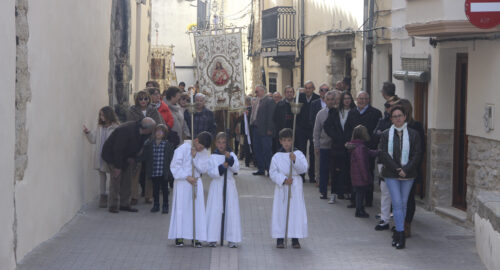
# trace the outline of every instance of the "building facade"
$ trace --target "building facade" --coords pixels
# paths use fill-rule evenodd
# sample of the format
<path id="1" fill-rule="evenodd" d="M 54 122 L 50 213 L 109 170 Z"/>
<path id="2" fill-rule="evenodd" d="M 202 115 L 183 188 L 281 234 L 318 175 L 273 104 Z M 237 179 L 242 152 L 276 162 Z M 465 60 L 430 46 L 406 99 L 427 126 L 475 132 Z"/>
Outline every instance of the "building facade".
<path id="1" fill-rule="evenodd" d="M 351 80 L 351 88 L 353 92 L 360 91 L 362 84 L 362 66 L 363 60 L 362 35 L 357 28 L 362 24 L 351 9 L 346 9 L 342 3 L 331 1 L 318 1 L 284 0 L 276 1 L 260 0 L 253 3 L 251 24 L 249 30 L 249 57 L 252 62 L 252 88 L 258 84 L 265 84 L 270 92 L 278 91 L 283 93 L 283 88 L 287 85 L 291 85 L 297 88 L 302 86 L 305 81 L 311 80 L 318 85 L 324 82 L 333 87 L 336 82 L 347 77 Z"/>
<path id="2" fill-rule="evenodd" d="M 424 168 L 425 182 L 418 187 L 418 193 L 427 207 L 466 226 L 474 226 L 478 252 L 488 269 L 500 269 L 500 259 L 496 256 L 500 251 L 500 191 L 498 171 L 500 164 L 498 157 L 500 146 L 499 120 L 495 108 L 500 101 L 497 91 L 497 79 L 494 74 L 500 73 L 500 27 L 480 30 L 469 22 L 464 11 L 464 3 L 450 0 L 422 1 L 389 0 L 379 1 L 373 17 L 377 20 L 373 53 L 372 88 L 378 90 L 384 81 L 391 80 L 396 84 L 397 95 L 414 103 L 414 119 L 423 122 L 427 136 L 427 149 Z M 374 106 L 381 108 L 383 100 L 375 95 Z"/>
<path id="3" fill-rule="evenodd" d="M 132 27 L 149 24 L 148 13 L 149 1 L 77 1 L 55 0 L 47 1 L 7 0 L 2 2 L 0 14 L 0 33 L 3 38 L 0 67 L 3 95 L 0 104 L 0 117 L 4 126 L 1 130 L 0 201 L 0 229 L 2 233 L 0 239 L 0 264 L 2 269 L 15 269 L 18 262 L 35 247 L 55 234 L 86 204 L 94 200 L 98 194 L 98 176 L 93 168 L 91 157 L 92 147 L 83 136 L 82 123 L 91 128 L 96 128 L 99 109 L 105 105 L 116 104 L 123 96 L 129 97 L 135 84 L 142 85 L 147 81 L 147 59 L 142 58 L 148 54 L 149 43 L 141 32 L 140 50 L 131 44 L 137 44 L 134 35 L 125 34 L 127 45 L 119 51 L 113 46 L 113 31 L 137 32 Z M 112 29 L 110 22 L 116 23 L 115 4 L 125 5 L 128 24 Z M 115 61 L 116 67 L 111 67 L 111 61 L 120 55 L 121 62 Z M 117 95 L 117 91 L 125 90 L 122 95 Z M 127 76 L 120 76 L 125 69 Z M 142 10 L 141 15 L 136 14 L 137 10 Z M 124 84 L 118 88 L 118 81 Z M 140 18 L 141 24 L 135 19 Z"/>

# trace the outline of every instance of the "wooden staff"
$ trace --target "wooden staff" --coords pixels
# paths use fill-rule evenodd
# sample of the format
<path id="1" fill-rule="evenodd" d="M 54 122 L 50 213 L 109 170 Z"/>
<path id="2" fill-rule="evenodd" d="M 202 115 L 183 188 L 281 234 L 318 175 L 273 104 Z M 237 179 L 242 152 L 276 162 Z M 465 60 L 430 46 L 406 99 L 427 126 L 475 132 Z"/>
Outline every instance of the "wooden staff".
<path id="1" fill-rule="evenodd" d="M 297 114 L 301 112 L 300 111 L 302 104 L 298 103 L 298 99 L 297 98 L 295 103 L 290 102 L 291 108 L 291 110 L 294 116 L 293 120 L 292 141 L 291 152 L 293 152 L 293 148 L 295 138 L 296 120 Z M 290 203 L 292 195 L 291 185 L 292 184 L 288 185 L 288 192 L 287 205 L 286 220 L 285 235 L 284 242 L 285 248 L 287 247 L 288 239 L 288 225 L 289 221 Z M 293 163 L 291 159 L 290 161 L 289 178 L 293 178 Z"/>
<path id="2" fill-rule="evenodd" d="M 197 179 L 196 181 L 193 185 L 192 192 L 192 207 L 193 219 L 192 217 L 193 225 L 193 247 L 195 247 L 196 237 L 196 221 L 195 214 L 196 216 L 195 203 L 197 195 Z M 191 97 L 191 102 L 188 106 L 189 111 L 191 114 L 191 134 L 192 148 L 194 148 L 194 118 L 195 104 L 194 104 L 192 96 Z M 194 157 L 192 157 L 192 177 L 195 178 L 195 172 Z"/>

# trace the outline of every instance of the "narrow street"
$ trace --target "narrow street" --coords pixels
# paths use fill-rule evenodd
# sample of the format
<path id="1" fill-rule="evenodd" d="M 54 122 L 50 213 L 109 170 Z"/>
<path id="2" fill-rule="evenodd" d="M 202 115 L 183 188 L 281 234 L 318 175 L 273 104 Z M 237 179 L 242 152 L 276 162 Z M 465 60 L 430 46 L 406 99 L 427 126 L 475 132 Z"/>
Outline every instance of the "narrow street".
<path id="1" fill-rule="evenodd" d="M 243 230 L 243 241 L 238 249 L 204 247 L 198 250 L 190 247 L 177 248 L 172 241 L 167 239 L 169 215 L 153 214 L 149 212 L 151 205 L 139 204 L 139 213 L 120 213 L 116 215 L 96 207 L 96 203 L 85 207 L 56 235 L 36 248 L 19 263 L 18 269 L 32 270 L 121 269 L 262 269 L 410 269 L 468 269 L 484 269 L 476 251 L 473 231 L 463 228 L 441 218 L 435 214 L 418 208 L 413 225 L 413 235 L 407 242 L 407 249 L 396 250 L 390 246 L 390 231 L 377 232 L 373 229 L 376 223 L 375 216 L 379 207 L 368 208 L 370 219 L 354 219 L 354 210 L 346 208 L 347 201 L 341 201 L 333 205 L 319 199 L 319 195 L 313 184 L 306 183 L 304 189 L 309 225 L 309 237 L 301 241 L 302 249 L 275 249 L 275 240 L 270 238 L 270 220 L 272 203 L 273 185 L 269 178 L 252 176 L 250 168 L 244 167 L 237 178 Z M 209 180 L 204 180 L 204 188 L 208 192 Z"/>

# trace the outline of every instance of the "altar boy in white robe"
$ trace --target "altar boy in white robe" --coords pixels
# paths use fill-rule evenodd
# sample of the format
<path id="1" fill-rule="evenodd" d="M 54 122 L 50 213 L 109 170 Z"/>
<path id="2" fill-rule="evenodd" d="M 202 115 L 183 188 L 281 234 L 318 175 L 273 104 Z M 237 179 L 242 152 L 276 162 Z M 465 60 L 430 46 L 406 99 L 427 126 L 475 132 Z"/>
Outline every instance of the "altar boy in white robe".
<path id="1" fill-rule="evenodd" d="M 186 141 L 175 150 L 173 158 L 170 167 L 174 180 L 172 211 L 168 235 L 168 239 L 176 239 L 175 244 L 180 247 L 184 245 L 183 239 L 193 239 L 193 211 L 192 189 L 196 183 L 195 218 L 195 247 L 202 247 L 201 241 L 206 241 L 207 239 L 205 206 L 204 201 L 203 184 L 200 177 L 201 174 L 206 173 L 212 168 L 211 156 L 207 149 L 210 147 L 212 139 L 210 133 L 206 132 L 202 132 L 192 141 Z M 195 177 L 192 176 L 192 160 L 195 166 Z"/>
<path id="2" fill-rule="evenodd" d="M 271 232 L 272 238 L 277 238 L 277 248 L 284 248 L 284 242 L 286 221 L 288 194 L 288 186 L 291 185 L 291 191 L 292 195 L 290 203 L 288 230 L 288 238 L 292 238 L 292 248 L 300 248 L 299 238 L 304 238 L 308 236 L 307 221 L 307 216 L 303 193 L 303 182 L 300 175 L 306 173 L 308 168 L 308 164 L 306 158 L 302 152 L 298 150 L 292 151 L 293 138 L 292 140 L 293 131 L 288 128 L 281 130 L 279 134 L 279 140 L 282 147 L 272 158 L 269 172 L 271 180 L 276 183 L 274 194 L 272 217 Z M 289 177 L 290 167 L 290 162 L 293 162 L 292 177 Z"/>
<path id="3" fill-rule="evenodd" d="M 241 226 L 238 195 L 233 174 L 239 172 L 239 164 L 237 156 L 227 148 L 226 142 L 227 138 L 226 133 L 221 132 L 217 134 L 215 142 L 216 148 L 215 152 L 212 154 L 213 168 L 208 174 L 213 179 L 210 185 L 207 202 L 207 239 L 210 247 L 216 247 L 216 242 L 220 240 L 223 206 L 223 196 L 224 174 L 227 173 L 226 200 L 226 205 L 224 221 L 224 239 L 227 241 L 230 248 L 237 248 L 237 243 L 241 242 Z"/>

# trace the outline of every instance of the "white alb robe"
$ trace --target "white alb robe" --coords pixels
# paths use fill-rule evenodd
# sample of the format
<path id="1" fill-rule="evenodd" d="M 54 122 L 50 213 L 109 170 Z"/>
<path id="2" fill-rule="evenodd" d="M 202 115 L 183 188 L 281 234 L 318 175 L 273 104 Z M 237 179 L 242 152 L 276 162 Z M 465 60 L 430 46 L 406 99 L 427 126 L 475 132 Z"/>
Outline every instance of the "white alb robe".
<path id="1" fill-rule="evenodd" d="M 195 176 L 197 179 L 197 194 L 195 202 L 195 224 L 196 226 L 195 239 L 199 241 L 206 241 L 207 237 L 206 230 L 206 217 L 204 199 L 203 184 L 199 174 L 206 173 L 211 169 L 212 165 L 210 154 L 207 149 L 197 153 L 194 159 L 191 157 L 191 141 L 186 141 L 176 149 L 171 163 L 170 168 L 174 178 L 174 182 L 172 206 L 172 211 L 169 228 L 168 237 L 170 239 L 184 238 L 185 239 L 193 239 L 193 232 L 192 193 L 193 186 L 185 179 L 189 176 L 192 176 L 192 159 L 194 160 L 195 170 Z"/>
<path id="2" fill-rule="evenodd" d="M 271 230 L 271 234 L 272 238 L 285 238 L 285 232 L 288 193 L 288 185 L 284 184 L 289 175 L 291 161 L 289 152 L 278 152 L 272 158 L 269 172 L 271 180 L 276 184 L 274 193 L 272 217 Z M 293 152 L 296 156 L 296 160 L 293 165 L 292 175 L 293 181 L 291 188 L 292 198 L 291 196 L 288 227 L 288 238 L 304 238 L 308 236 L 307 219 L 307 215 L 303 193 L 303 183 L 300 174 L 306 173 L 308 168 L 308 164 L 305 156 L 301 151 L 297 150 Z"/>
<path id="3" fill-rule="evenodd" d="M 213 168 L 208 172 L 209 176 L 213 179 L 210 185 L 207 202 L 207 207 L 206 211 L 207 215 L 207 242 L 217 242 L 220 240 L 223 205 L 223 191 L 224 175 L 220 176 L 219 173 L 218 166 L 225 162 L 225 156 L 218 154 L 212 154 L 212 160 Z M 226 207 L 224 230 L 224 240 L 237 243 L 241 241 L 241 225 L 238 195 L 233 174 L 238 172 L 240 167 L 237 156 L 231 152 L 231 155 L 234 160 L 233 166 L 229 167 L 227 173 Z"/>

